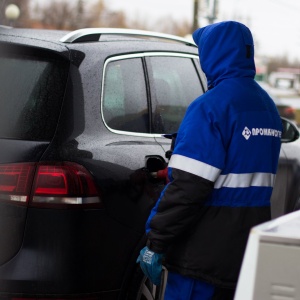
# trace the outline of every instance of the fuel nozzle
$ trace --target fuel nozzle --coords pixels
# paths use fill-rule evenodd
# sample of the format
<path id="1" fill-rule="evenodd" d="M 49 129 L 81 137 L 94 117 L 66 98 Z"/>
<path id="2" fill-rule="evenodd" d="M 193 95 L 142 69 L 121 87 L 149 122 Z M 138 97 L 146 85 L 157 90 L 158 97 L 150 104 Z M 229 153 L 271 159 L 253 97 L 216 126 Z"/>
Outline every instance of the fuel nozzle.
<path id="1" fill-rule="evenodd" d="M 156 172 L 152 172 L 150 173 L 153 178 L 162 179 L 167 179 L 168 175 L 168 169 L 167 167 L 164 169 L 160 170 Z"/>

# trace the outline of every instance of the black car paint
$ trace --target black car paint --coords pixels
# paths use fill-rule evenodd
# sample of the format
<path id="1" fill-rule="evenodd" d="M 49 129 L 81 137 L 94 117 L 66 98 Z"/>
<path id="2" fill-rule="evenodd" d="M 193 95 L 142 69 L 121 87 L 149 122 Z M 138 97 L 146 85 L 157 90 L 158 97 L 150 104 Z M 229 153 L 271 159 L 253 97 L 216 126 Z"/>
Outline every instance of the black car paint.
<path id="1" fill-rule="evenodd" d="M 128 281 L 135 267 L 135 260 L 139 250 L 144 243 L 144 223 L 164 184 L 148 178 L 145 169 L 149 156 L 157 157 L 162 161 L 161 168 L 166 163 L 163 150 L 154 137 L 143 137 L 113 134 L 104 125 L 101 117 L 99 101 L 101 96 L 102 68 L 109 52 L 97 51 L 100 47 L 90 44 L 78 47 L 90 55 L 84 54 L 78 50 L 72 50 L 53 42 L 47 43 L 34 39 L 28 39 L 25 43 L 52 49 L 71 59 L 69 78 L 56 132 L 52 141 L 44 142 L 18 141 L 6 139 L 0 139 L 0 163 L 42 161 L 73 161 L 85 166 L 94 178 L 100 193 L 105 209 L 67 210 L 15 207 L 10 210 L 3 204 L 1 211 L 7 214 L 1 222 L 6 231 L 0 238 L 13 243 L 13 247 L 5 248 L 7 253 L 0 268 L 0 296 L 11 295 L 77 295 L 96 295 L 102 299 L 115 299 L 125 297 L 120 292 L 121 287 Z M 116 54 L 131 52 L 135 45 L 125 48 L 120 46 L 119 51 L 115 50 Z M 7 38 L 17 43 L 18 38 L 15 34 L 15 38 Z M 150 49 L 161 49 L 159 45 Z M 99 56 L 91 55 L 94 50 Z M 20 35 L 19 40 L 26 40 Z M 94 86 L 93 81 L 100 84 Z"/>

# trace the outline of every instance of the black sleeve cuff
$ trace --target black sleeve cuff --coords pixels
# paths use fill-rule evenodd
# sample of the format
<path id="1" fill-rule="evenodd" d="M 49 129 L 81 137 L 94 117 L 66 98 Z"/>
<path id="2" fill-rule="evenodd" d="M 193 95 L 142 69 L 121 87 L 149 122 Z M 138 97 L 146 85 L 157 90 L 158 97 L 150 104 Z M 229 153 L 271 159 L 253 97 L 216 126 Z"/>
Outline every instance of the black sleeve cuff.
<path id="1" fill-rule="evenodd" d="M 154 244 L 154 243 L 149 240 L 147 240 L 146 246 L 152 251 L 159 254 L 163 254 L 166 253 L 166 249 L 164 249 L 164 248 Z"/>

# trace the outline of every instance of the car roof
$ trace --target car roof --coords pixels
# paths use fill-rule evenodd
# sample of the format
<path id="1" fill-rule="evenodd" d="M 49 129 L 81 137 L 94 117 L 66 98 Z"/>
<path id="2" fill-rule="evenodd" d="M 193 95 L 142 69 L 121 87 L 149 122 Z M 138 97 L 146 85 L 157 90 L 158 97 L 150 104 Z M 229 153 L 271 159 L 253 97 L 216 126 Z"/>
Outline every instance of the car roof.
<path id="1" fill-rule="evenodd" d="M 126 29 L 108 28 L 86 28 L 73 31 L 38 29 L 15 28 L 0 26 L 0 41 L 39 47 L 46 48 L 56 51 L 61 52 L 74 48 L 78 50 L 78 46 L 91 42 L 119 42 L 124 45 L 124 41 L 143 42 L 141 48 L 149 49 L 153 48 L 157 49 L 159 43 L 162 50 L 176 50 L 181 48 L 181 51 L 194 52 L 198 48 L 193 42 L 183 38 L 172 35 L 148 31 Z M 167 42 L 172 45 L 168 47 Z M 155 47 L 154 43 L 158 43 Z"/>

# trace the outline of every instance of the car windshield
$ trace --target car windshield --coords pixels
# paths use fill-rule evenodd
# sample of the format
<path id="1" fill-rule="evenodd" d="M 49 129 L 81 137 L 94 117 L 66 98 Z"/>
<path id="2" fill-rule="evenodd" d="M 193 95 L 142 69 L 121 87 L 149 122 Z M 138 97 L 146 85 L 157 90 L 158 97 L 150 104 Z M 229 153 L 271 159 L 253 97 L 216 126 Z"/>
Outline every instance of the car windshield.
<path id="1" fill-rule="evenodd" d="M 58 56 L 54 56 L 50 51 L 38 50 L 38 48 L 13 47 L 6 44 L 0 44 L 0 51 L 0 138 L 31 140 L 45 141 L 51 139 L 54 133 L 58 118 L 65 88 L 68 70 L 68 66 L 64 60 Z"/>

